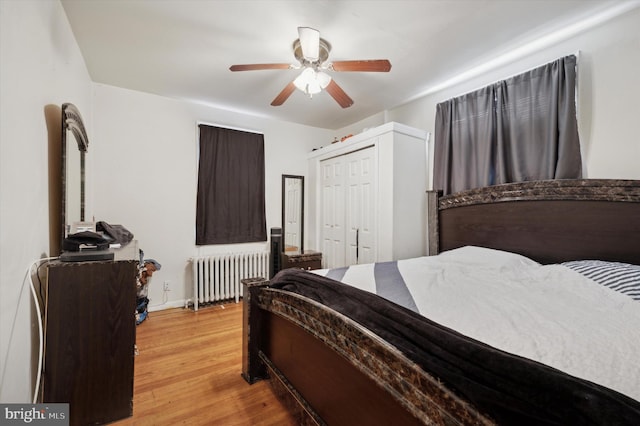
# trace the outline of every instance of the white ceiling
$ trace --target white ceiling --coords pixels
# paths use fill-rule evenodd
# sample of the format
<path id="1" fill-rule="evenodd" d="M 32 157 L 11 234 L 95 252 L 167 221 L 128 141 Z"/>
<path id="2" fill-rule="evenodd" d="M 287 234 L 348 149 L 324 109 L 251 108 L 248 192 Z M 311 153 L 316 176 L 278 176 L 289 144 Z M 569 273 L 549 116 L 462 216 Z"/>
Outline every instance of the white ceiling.
<path id="1" fill-rule="evenodd" d="M 341 128 L 377 113 L 402 104 L 446 80 L 543 36 L 620 6 L 621 1 L 559 0 L 291 0 L 61 0 L 93 81 L 114 86 L 212 105 L 216 107 L 329 129 Z M 331 73 L 334 79 L 356 103 L 344 110 L 325 92 L 310 99 L 297 90 L 281 107 L 270 107 L 271 100 L 300 72 L 293 70 L 231 72 L 228 67 L 233 64 L 295 62 L 291 46 L 298 35 L 297 26 L 309 26 L 317 29 L 333 46 L 328 60 L 370 59 L 389 59 L 392 65 L 390 73 Z"/>

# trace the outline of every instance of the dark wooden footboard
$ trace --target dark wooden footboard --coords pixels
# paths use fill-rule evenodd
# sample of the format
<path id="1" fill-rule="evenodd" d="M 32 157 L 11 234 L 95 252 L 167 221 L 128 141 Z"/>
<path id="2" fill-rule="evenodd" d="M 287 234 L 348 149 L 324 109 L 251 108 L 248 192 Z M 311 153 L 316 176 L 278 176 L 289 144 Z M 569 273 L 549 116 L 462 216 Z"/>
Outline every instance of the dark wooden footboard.
<path id="1" fill-rule="evenodd" d="M 433 424 L 452 425 L 493 424 L 490 420 L 452 393 L 436 379 L 429 375 L 389 344 L 350 319 L 314 301 L 298 295 L 268 288 L 268 281 L 251 280 L 244 282 L 244 299 L 245 317 L 244 344 L 243 377 L 250 383 L 268 376 L 302 424 L 330 424 L 334 425 L 373 424 Z"/>

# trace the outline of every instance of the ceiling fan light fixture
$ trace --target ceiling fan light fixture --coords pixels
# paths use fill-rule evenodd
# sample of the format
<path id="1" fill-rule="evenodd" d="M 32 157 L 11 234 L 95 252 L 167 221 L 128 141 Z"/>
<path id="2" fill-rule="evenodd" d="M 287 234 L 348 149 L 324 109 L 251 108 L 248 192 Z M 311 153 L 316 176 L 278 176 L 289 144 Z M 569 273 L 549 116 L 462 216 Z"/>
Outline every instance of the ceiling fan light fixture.
<path id="1" fill-rule="evenodd" d="M 316 73 L 316 77 L 319 84 L 322 89 L 324 89 L 327 87 L 331 80 L 331 76 L 324 72 L 321 71 Z"/>
<path id="2" fill-rule="evenodd" d="M 327 73 L 315 71 L 313 68 L 307 67 L 293 82 L 296 88 L 308 95 L 317 94 L 327 87 L 331 80 L 331 77 Z"/>

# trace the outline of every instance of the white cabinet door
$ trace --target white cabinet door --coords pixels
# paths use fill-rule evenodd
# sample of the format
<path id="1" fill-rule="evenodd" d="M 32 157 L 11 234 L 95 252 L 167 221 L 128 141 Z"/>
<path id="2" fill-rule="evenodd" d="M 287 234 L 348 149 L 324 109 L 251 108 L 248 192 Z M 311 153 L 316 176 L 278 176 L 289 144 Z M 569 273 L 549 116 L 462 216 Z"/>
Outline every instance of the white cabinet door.
<path id="1" fill-rule="evenodd" d="M 375 231 L 376 212 L 375 207 L 375 151 L 373 147 L 326 160 L 321 161 L 322 191 L 322 249 L 325 268 L 334 268 L 361 263 L 370 263 L 375 261 L 376 254 L 375 245 L 376 238 Z"/>
<path id="2" fill-rule="evenodd" d="M 347 264 L 350 265 L 375 262 L 376 256 L 375 243 L 376 239 L 375 230 L 375 198 L 376 192 L 374 188 L 375 183 L 374 178 L 375 171 L 374 148 L 369 148 L 345 155 L 345 160 L 347 169 L 345 186 L 347 191 L 346 202 L 346 222 Z"/>
<path id="3" fill-rule="evenodd" d="M 345 205 L 344 200 L 344 163 L 341 157 L 327 160 L 321 162 L 322 212 L 321 210 L 323 266 L 326 268 L 334 268 L 346 265 L 345 252 L 345 214 L 344 209 Z"/>

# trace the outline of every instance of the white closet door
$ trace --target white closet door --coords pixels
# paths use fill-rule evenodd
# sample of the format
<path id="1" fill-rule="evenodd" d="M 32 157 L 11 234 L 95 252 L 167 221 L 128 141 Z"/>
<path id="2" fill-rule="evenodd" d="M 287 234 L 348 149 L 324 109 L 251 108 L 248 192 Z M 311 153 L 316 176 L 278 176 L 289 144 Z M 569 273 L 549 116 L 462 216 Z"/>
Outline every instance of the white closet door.
<path id="1" fill-rule="evenodd" d="M 370 263 L 376 261 L 376 238 L 375 225 L 376 215 L 375 162 L 375 149 L 371 147 L 330 159 L 321 161 L 322 185 L 322 249 L 325 268 L 334 268 L 361 263 Z"/>
<path id="2" fill-rule="evenodd" d="M 340 267 L 346 265 L 345 251 L 345 240 L 344 165 L 342 157 L 321 161 L 322 191 L 322 249 L 324 268 L 330 268 Z"/>
<path id="3" fill-rule="evenodd" d="M 375 161 L 374 157 L 375 149 L 371 147 L 344 156 L 347 170 L 346 177 L 346 227 L 347 265 L 369 263 L 376 262 L 375 207 Z"/>

